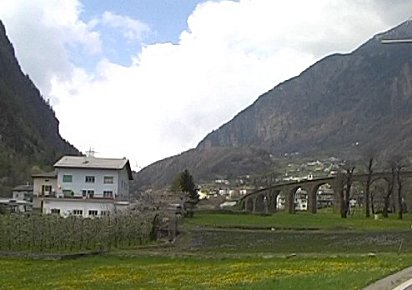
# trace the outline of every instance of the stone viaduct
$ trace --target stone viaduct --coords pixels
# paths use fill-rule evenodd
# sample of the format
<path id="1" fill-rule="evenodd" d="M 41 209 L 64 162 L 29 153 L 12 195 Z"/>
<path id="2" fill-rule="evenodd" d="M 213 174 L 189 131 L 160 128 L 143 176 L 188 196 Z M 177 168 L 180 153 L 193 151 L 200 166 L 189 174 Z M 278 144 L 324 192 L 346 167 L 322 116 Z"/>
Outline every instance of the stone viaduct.
<path id="1" fill-rule="evenodd" d="M 339 175 L 318 178 L 310 180 L 303 180 L 294 182 L 280 183 L 267 186 L 259 189 L 242 197 L 239 201 L 241 208 L 246 211 L 256 213 L 271 213 L 277 211 L 277 198 L 281 193 L 285 198 L 285 209 L 290 213 L 295 213 L 295 205 L 294 203 L 296 191 L 300 188 L 306 191 L 308 196 L 308 212 L 315 213 L 317 212 L 317 194 L 319 187 L 325 184 L 329 184 L 333 190 L 333 204 L 335 209 L 339 209 L 341 201 L 340 196 L 341 191 L 344 189 L 346 174 L 337 174 Z M 377 172 L 372 174 L 372 183 L 378 180 L 382 180 L 389 181 L 391 178 L 391 172 Z M 365 184 L 368 176 L 367 174 L 353 174 L 352 182 L 360 182 Z M 412 171 L 405 171 L 401 173 L 402 178 L 412 178 Z"/>

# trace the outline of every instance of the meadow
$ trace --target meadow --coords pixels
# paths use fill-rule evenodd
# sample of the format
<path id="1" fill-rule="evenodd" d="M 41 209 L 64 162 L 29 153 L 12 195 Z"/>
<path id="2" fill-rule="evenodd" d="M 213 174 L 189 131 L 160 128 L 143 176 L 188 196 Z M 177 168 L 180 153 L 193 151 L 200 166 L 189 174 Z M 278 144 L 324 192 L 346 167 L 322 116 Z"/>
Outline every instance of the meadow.
<path id="1" fill-rule="evenodd" d="M 301 213 L 294 215 L 279 213 L 268 216 L 260 216 L 241 214 L 198 212 L 193 218 L 187 219 L 180 226 L 181 234 L 174 243 L 159 244 L 122 248 L 112 248 L 110 252 L 103 255 L 69 260 L 37 260 L 0 257 L 0 289 L 94 289 L 259 289 L 361 289 L 376 280 L 412 265 L 412 254 L 411 215 L 406 215 L 404 221 L 394 218 L 374 220 L 355 215 L 345 219 L 330 213 L 320 213 L 316 215 Z"/>
<path id="2" fill-rule="evenodd" d="M 412 232 L 412 214 L 405 214 L 402 220 L 398 219 L 395 215 L 390 215 L 388 219 L 378 215 L 377 221 L 373 217 L 365 218 L 362 211 L 358 210 L 352 215 L 345 219 L 341 218 L 338 214 L 334 214 L 331 212 L 322 211 L 315 214 L 304 212 L 299 212 L 295 214 L 290 214 L 282 211 L 272 215 L 262 215 L 244 214 L 222 213 L 200 212 L 195 215 L 194 218 L 185 220 L 185 225 L 191 227 L 202 226 L 200 227 L 223 228 L 258 229 L 293 230 L 327 230 L 374 231 L 405 231 L 409 230 Z"/>
<path id="3" fill-rule="evenodd" d="M 161 257 L 140 256 L 132 257 L 103 256 L 61 261 L 0 259 L 0 288 L 6 290 L 29 289 L 360 289 L 378 278 L 401 269 L 410 264 L 411 255 L 403 256 L 382 255 L 374 257 L 364 256 L 304 257 L 285 258 L 268 256 L 264 257 L 249 258 Z"/>

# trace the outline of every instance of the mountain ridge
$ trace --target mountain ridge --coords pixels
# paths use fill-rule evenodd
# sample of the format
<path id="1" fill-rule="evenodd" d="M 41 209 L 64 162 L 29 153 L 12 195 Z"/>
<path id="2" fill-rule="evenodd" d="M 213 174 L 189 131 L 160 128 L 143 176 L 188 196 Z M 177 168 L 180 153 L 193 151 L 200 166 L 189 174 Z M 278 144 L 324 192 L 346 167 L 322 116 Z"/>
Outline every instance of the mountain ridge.
<path id="1" fill-rule="evenodd" d="M 238 156 L 239 162 L 255 162 L 256 174 L 273 169 L 277 162 L 270 162 L 270 156 L 296 151 L 308 155 L 325 154 L 336 155 L 344 158 L 372 146 L 383 152 L 395 151 L 409 153 L 411 149 L 412 135 L 412 90 L 412 52 L 410 44 L 387 45 L 380 42 L 384 38 L 412 38 L 412 27 L 409 20 L 392 29 L 374 36 L 350 53 L 329 55 L 309 67 L 297 76 L 281 83 L 262 95 L 252 104 L 243 110 L 232 119 L 207 135 L 195 149 L 149 166 L 136 175 L 136 182 L 140 182 L 144 185 L 160 185 L 164 186 L 170 182 L 171 172 L 189 168 L 199 180 L 212 179 L 217 176 L 210 155 L 217 154 L 222 159 L 248 151 L 248 157 Z M 230 166 L 220 170 L 231 176 L 238 164 L 229 162 Z M 252 154 L 253 150 L 257 152 L 265 152 L 265 157 Z M 240 174 L 250 174 L 253 172 L 245 172 L 236 171 Z M 249 170 L 252 166 L 245 166 L 244 170 Z M 209 160 L 203 158 L 200 156 L 209 156 Z M 198 160 L 204 160 L 201 165 Z"/>
<path id="2" fill-rule="evenodd" d="M 13 46 L 7 36 L 5 27 L 0 20 L 0 195 L 9 195 L 11 187 L 29 180 L 34 166 L 35 170 L 47 169 L 59 157 L 64 154 L 81 154 L 76 148 L 61 137 L 59 131 L 59 122 L 51 106 L 44 100 L 39 91 L 28 76 L 23 73 L 16 57 Z"/>

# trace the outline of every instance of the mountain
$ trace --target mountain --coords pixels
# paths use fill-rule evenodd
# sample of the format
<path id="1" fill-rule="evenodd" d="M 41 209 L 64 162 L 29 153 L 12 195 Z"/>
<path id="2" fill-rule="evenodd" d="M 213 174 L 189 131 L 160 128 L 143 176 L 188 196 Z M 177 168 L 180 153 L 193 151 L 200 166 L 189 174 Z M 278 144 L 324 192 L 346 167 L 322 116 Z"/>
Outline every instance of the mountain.
<path id="1" fill-rule="evenodd" d="M 266 172 L 275 166 L 270 156 L 293 152 L 311 156 L 332 155 L 341 157 L 352 156 L 367 148 L 374 147 L 387 152 L 397 151 L 408 152 L 412 149 L 412 43 L 382 44 L 382 39 L 412 38 L 412 22 L 407 21 L 392 30 L 376 35 L 350 54 L 334 54 L 324 58 L 307 69 L 298 76 L 284 82 L 262 95 L 250 106 L 241 112 L 230 121 L 206 136 L 195 149 L 155 163 L 145 168 L 137 174 L 135 182 L 145 186 L 163 186 L 171 182 L 170 176 L 187 167 L 199 180 L 211 179 L 220 174 L 231 175 L 240 175 Z M 238 166 L 245 163 L 249 166 Z"/>
<path id="2" fill-rule="evenodd" d="M 294 151 L 305 152 L 325 150 L 339 153 L 349 150 L 354 143 L 366 145 L 379 141 L 384 147 L 393 146 L 406 141 L 398 129 L 407 129 L 403 125 L 411 120 L 412 85 L 411 72 L 412 44 L 382 44 L 380 40 L 386 37 L 395 38 L 410 37 L 405 29 L 412 30 L 408 22 L 385 34 L 377 35 L 352 53 L 347 55 L 337 54 L 326 57 L 306 70 L 299 76 L 281 84 L 260 97 L 255 103 L 239 114 L 231 121 L 207 136 L 197 147 L 231 146 L 230 147 L 258 145 L 272 152 L 289 152 Z"/>
<path id="3" fill-rule="evenodd" d="M 45 169 L 63 154 L 71 154 L 78 155 L 80 152 L 59 135 L 59 123 L 52 108 L 42 97 L 40 93 L 28 76 L 24 75 L 15 56 L 14 49 L 7 36 L 4 26 L 0 20 L 0 195 L 6 195 L 10 193 L 10 188 L 20 183 L 28 181 L 33 170 Z"/>

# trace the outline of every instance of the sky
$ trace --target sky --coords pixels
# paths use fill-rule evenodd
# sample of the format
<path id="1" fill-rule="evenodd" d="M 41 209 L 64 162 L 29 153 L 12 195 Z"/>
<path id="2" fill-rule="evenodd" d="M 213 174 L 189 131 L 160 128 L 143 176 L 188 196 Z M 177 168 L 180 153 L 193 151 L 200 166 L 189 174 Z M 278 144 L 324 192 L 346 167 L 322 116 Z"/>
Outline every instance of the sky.
<path id="1" fill-rule="evenodd" d="M 375 34 L 384 31 L 412 17 L 412 0 L 311 0 L 239 0 L 235 1 L 173 0 L 0 0 L 0 15 L 23 71 L 29 75 L 44 97 L 53 107 L 60 122 L 60 134 L 83 153 L 92 148 L 98 157 L 129 158 L 133 168 L 137 170 L 156 161 L 185 151 L 196 146 L 209 132 L 218 128 L 255 101 L 258 96 L 274 87 L 279 83 L 297 75 L 315 62 L 332 53 L 349 53 Z"/>

